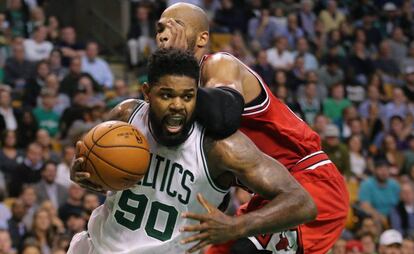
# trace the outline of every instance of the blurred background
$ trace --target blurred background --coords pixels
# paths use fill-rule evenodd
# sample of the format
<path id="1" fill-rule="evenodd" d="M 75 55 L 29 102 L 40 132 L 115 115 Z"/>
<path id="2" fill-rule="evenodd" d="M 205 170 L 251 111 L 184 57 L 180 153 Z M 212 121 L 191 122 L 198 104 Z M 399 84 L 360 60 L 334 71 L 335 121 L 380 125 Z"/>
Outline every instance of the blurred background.
<path id="1" fill-rule="evenodd" d="M 207 12 L 211 26 L 211 52 L 225 51 L 233 54 L 262 76 L 274 94 L 321 135 L 324 150 L 341 171 L 347 183 L 351 198 L 350 212 L 346 228 L 331 252 L 335 254 L 349 253 L 414 254 L 414 1 L 410 0 L 313 0 L 192 0 L 184 1 L 200 6 Z M 69 180 L 69 166 L 75 152 L 74 143 L 90 128 L 106 119 L 106 115 L 113 106 L 126 98 L 141 98 L 140 86 L 146 79 L 146 65 L 148 57 L 155 49 L 155 22 L 166 7 L 178 1 L 122 0 L 1 0 L 0 8 L 0 254 L 23 253 L 61 254 L 66 252 L 72 235 L 85 229 L 92 210 L 102 203 L 103 197 L 85 191 Z M 250 199 L 250 194 L 240 189 L 233 189 L 234 197 L 228 212 L 233 213 L 237 207 Z"/>

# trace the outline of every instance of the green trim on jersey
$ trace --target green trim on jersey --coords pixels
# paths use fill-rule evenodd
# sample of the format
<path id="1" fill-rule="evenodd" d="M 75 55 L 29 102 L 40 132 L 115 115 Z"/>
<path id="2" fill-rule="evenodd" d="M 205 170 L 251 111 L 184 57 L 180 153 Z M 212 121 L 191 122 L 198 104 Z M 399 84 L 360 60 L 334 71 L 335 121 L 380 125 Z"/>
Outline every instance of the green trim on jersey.
<path id="1" fill-rule="evenodd" d="M 201 155 L 203 163 L 203 168 L 207 177 L 208 181 L 213 188 L 214 189 L 219 192 L 222 193 L 226 194 L 229 190 L 230 189 L 224 189 L 216 185 L 211 177 L 208 169 L 204 152 L 203 145 L 205 133 L 205 128 L 203 128 L 201 135 L 200 145 Z"/>

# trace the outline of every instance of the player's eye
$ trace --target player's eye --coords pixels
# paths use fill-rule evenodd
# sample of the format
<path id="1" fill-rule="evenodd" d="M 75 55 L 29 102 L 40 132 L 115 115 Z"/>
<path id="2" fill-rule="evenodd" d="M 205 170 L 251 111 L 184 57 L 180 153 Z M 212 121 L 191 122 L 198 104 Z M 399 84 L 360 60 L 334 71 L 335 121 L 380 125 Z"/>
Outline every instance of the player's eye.
<path id="1" fill-rule="evenodd" d="M 172 98 L 172 95 L 168 93 L 163 93 L 162 95 L 161 93 L 161 98 L 165 100 L 168 100 Z"/>
<path id="2" fill-rule="evenodd" d="M 183 96 L 182 95 L 183 100 L 187 101 L 187 102 L 191 100 L 194 96 L 193 94 L 187 94 Z"/>

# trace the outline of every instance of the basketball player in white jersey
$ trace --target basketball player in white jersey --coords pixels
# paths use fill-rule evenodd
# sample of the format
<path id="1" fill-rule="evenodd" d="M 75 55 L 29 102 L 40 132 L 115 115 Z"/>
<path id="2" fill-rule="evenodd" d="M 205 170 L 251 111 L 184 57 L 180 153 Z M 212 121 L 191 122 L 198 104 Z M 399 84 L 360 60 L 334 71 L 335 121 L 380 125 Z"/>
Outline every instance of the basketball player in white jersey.
<path id="1" fill-rule="evenodd" d="M 134 187 L 126 190 L 108 194 L 106 202 L 92 213 L 88 226 L 88 231 L 75 235 L 71 243 L 68 253 L 75 254 L 110 253 L 135 254 L 178 254 L 197 251 L 208 244 L 220 242 L 258 234 L 283 230 L 313 219 L 316 213 L 315 207 L 312 200 L 281 164 L 260 152 L 250 140 L 240 132 L 222 140 L 215 140 L 205 135 L 203 127 L 193 120 L 199 75 L 198 61 L 191 54 L 176 50 L 167 50 L 163 49 L 154 53 L 149 64 L 149 84 L 144 85 L 145 102 L 137 100 L 126 100 L 111 111 L 113 119 L 127 121 L 139 129 L 146 137 L 150 145 L 151 161 L 147 175 Z M 247 186 L 270 199 L 269 204 L 257 211 L 238 217 L 227 216 L 218 209 L 236 176 Z M 87 187 L 100 188 L 87 181 L 89 174 L 80 171 L 83 158 L 76 160 L 72 170 L 72 179 Z"/>

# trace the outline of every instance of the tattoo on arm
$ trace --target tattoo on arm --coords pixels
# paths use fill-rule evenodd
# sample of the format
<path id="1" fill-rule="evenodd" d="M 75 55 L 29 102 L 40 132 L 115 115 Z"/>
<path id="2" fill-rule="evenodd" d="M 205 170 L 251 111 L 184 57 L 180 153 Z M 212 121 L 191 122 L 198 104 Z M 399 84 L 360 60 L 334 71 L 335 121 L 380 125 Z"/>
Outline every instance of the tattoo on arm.
<path id="1" fill-rule="evenodd" d="M 113 108 L 109 113 L 108 120 L 116 120 L 120 121 L 129 122 L 128 121 L 130 117 L 137 107 L 143 103 L 143 101 L 135 99 L 129 99 L 120 103 Z"/>

